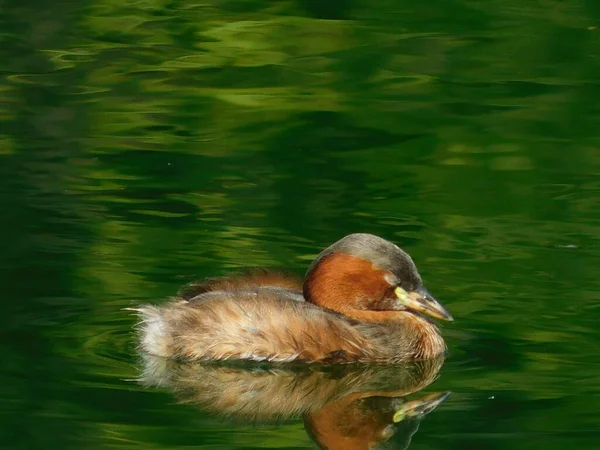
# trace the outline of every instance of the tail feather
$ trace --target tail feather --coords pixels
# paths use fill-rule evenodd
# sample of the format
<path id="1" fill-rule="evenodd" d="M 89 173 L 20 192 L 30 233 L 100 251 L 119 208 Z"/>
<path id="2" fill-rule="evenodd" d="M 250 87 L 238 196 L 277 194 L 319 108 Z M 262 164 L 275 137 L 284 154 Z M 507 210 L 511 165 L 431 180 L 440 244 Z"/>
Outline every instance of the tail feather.
<path id="1" fill-rule="evenodd" d="M 132 308 L 124 308 L 124 310 L 136 312 L 141 320 L 135 327 L 139 329 L 140 337 L 140 348 L 145 352 L 152 355 L 164 357 L 168 357 L 171 345 L 169 332 L 167 322 L 159 307 L 148 305 L 141 305 L 143 306 Z"/>

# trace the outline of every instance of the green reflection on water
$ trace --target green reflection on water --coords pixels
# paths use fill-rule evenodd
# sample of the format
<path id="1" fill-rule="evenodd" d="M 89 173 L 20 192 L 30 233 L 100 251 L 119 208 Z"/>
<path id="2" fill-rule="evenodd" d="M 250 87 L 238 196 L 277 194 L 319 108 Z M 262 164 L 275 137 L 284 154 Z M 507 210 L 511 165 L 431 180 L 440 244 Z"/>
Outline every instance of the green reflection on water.
<path id="1" fill-rule="evenodd" d="M 455 392 L 421 427 L 410 448 L 595 448 L 600 388 L 597 363 L 598 219 L 599 39 L 600 8 L 593 2 L 564 1 L 543 3 L 442 1 L 414 4 L 393 2 L 233 1 L 175 1 L 9 2 L 4 7 L 0 122 L 0 199 L 3 211 L 1 271 L 4 290 L 1 346 L 4 358 L 0 387 L 3 409 L 2 442 L 9 448 L 171 448 L 193 445 L 209 448 L 306 447 L 312 445 L 300 421 L 262 427 L 225 422 L 175 401 L 169 392 L 146 390 L 126 380 L 137 376 L 131 319 L 119 309 L 145 301 L 160 301 L 192 278 L 218 275 L 250 265 L 284 266 L 300 274 L 323 247 L 349 232 L 367 231 L 392 239 L 413 255 L 430 290 L 449 307 L 457 321 L 443 329 L 452 353 L 433 389 Z"/>

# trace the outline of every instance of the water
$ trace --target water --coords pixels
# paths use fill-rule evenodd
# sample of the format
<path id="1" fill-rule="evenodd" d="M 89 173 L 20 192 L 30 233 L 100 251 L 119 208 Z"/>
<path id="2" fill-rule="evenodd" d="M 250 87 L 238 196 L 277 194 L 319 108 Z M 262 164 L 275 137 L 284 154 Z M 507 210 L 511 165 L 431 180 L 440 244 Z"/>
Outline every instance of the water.
<path id="1" fill-rule="evenodd" d="M 443 448 L 528 449 L 597 448 L 600 435 L 599 307 L 600 91 L 600 8 L 595 2 L 441 1 L 413 4 L 351 1 L 177 1 L 9 2 L 4 2 L 0 168 L 2 306 L 0 391 L 2 448 L 180 449 L 314 448 L 314 440 L 339 436 L 339 427 L 322 434 L 329 417 L 344 425 L 363 425 L 367 431 L 330 448 L 363 448 L 378 441 L 381 448 Z M 162 386 L 136 382 L 145 366 L 134 348 L 133 318 L 120 309 L 140 303 L 163 301 L 187 281 L 251 266 L 283 266 L 301 275 L 319 250 L 349 232 L 369 231 L 397 242 L 413 256 L 430 291 L 442 300 L 457 320 L 442 326 L 451 354 L 430 385 L 399 373 L 332 373 L 153 366 Z M 267 381 L 274 391 L 289 383 L 325 395 L 297 404 L 293 414 L 267 417 L 265 400 L 227 406 L 253 412 L 250 417 L 230 414 L 213 403 L 225 394 Z M 405 415 L 416 402 L 451 390 L 452 394 L 424 417 Z"/>

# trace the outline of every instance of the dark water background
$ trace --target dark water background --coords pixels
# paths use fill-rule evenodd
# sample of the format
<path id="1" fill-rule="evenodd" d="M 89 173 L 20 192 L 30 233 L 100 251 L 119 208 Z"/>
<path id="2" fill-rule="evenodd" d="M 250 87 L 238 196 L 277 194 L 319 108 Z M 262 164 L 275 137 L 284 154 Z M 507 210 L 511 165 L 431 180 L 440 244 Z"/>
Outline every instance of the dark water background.
<path id="1" fill-rule="evenodd" d="M 6 449 L 183 449 L 312 448 L 301 417 L 264 425 L 225 419 L 178 402 L 168 389 L 145 388 L 129 380 L 137 376 L 133 319 L 120 308 L 164 299 L 194 277 L 214 276 L 247 266 L 280 265 L 301 274 L 318 251 L 348 232 L 367 231 L 392 239 L 412 254 L 429 288 L 452 312 L 456 320 L 443 328 L 451 354 L 431 390 L 454 393 L 421 423 L 410 449 L 596 449 L 600 441 L 599 279 L 600 257 L 600 2 L 579 0 L 402 2 L 387 0 L 207 1 L 107 0 L 54 2 L 5 0 L 2 4 L 0 104 L 0 269 L 3 313 L 0 319 L 0 443 Z"/>

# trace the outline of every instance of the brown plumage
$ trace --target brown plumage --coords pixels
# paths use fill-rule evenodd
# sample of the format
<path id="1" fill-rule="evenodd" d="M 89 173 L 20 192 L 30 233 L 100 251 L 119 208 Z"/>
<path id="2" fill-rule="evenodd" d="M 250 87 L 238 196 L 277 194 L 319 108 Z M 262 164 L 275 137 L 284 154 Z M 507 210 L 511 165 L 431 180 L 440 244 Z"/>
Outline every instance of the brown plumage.
<path id="1" fill-rule="evenodd" d="M 198 282 L 191 282 L 179 291 L 178 297 L 185 300 L 189 300 L 201 294 L 212 291 L 229 291 L 249 289 L 261 286 L 276 287 L 298 291 L 302 290 L 302 280 L 292 274 L 281 271 L 271 270 L 264 268 L 255 268 L 241 273 L 226 277 L 211 278 Z"/>
<path id="2" fill-rule="evenodd" d="M 412 259 L 395 245 L 373 235 L 355 234 L 346 237 L 322 252 L 309 269 L 301 293 L 298 283 L 287 277 L 266 272 L 247 276 L 213 280 L 193 286 L 173 301 L 163 306 L 145 306 L 135 309 L 141 313 L 141 348 L 152 355 L 190 359 L 226 360 L 233 359 L 279 362 L 309 362 L 332 363 L 364 361 L 393 363 L 433 358 L 445 352 L 445 344 L 436 326 L 415 311 L 420 311 L 442 318 L 451 319 L 450 315 L 425 289 Z"/>

